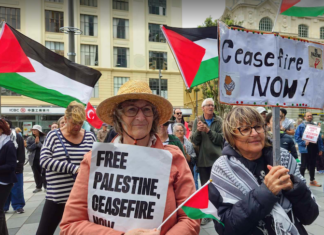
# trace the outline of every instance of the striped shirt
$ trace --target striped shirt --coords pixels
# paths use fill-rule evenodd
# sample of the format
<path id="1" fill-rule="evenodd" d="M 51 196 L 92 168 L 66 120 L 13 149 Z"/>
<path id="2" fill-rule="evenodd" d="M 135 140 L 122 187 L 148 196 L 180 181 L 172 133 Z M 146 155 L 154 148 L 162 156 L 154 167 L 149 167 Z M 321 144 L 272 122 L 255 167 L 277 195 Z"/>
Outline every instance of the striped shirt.
<path id="1" fill-rule="evenodd" d="M 56 203 L 66 203 L 67 200 L 74 184 L 74 180 L 71 174 L 75 174 L 85 154 L 91 150 L 93 144 L 96 140 L 95 136 L 91 132 L 85 131 L 84 138 L 80 144 L 74 144 L 65 139 L 60 130 L 57 129 L 60 136 L 66 148 L 70 158 L 71 162 L 69 163 L 67 159 L 64 149 L 61 144 L 59 139 L 56 134 L 55 130 L 49 132 L 44 142 L 43 146 L 41 150 L 40 163 L 41 167 L 46 169 L 47 191 L 46 195 L 46 199 L 53 201 Z"/>

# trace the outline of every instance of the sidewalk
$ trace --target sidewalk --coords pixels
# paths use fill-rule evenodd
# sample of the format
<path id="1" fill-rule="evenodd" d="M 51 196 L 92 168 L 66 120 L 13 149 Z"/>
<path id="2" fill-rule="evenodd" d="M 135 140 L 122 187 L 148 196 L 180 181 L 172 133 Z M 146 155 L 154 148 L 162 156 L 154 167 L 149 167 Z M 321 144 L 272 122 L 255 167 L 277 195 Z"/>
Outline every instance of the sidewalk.
<path id="1" fill-rule="evenodd" d="M 6 215 L 8 229 L 10 235 L 35 235 L 40 219 L 42 211 L 45 201 L 45 192 L 41 192 L 34 194 L 32 192 L 35 188 L 33 174 L 30 167 L 26 165 L 24 173 L 24 194 L 26 202 L 25 213 L 21 214 L 17 214 L 13 212 L 12 207 Z M 315 196 L 320 207 L 320 214 L 316 221 L 310 226 L 306 226 L 306 229 L 310 235 L 319 235 L 323 234 L 324 228 L 324 197 L 323 188 L 317 188 L 311 187 L 312 191 Z M 211 222 L 206 225 L 202 226 L 201 227 L 200 235 L 217 235 L 213 226 L 213 222 Z M 324 175 L 316 174 L 315 177 L 318 182 L 322 184 L 324 183 Z M 59 235 L 59 229 L 56 229 L 55 235 Z M 305 174 L 306 178 L 309 183 L 309 175 Z"/>

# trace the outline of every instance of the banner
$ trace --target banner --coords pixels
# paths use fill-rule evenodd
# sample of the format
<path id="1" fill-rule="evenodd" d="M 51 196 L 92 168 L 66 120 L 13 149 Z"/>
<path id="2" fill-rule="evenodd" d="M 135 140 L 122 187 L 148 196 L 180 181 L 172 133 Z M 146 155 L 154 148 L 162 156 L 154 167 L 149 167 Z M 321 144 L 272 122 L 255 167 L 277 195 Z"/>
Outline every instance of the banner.
<path id="1" fill-rule="evenodd" d="M 318 138 L 320 134 L 321 129 L 320 127 L 315 125 L 307 124 L 304 132 L 302 138 L 302 140 L 311 142 L 312 143 L 317 143 Z"/>
<path id="2" fill-rule="evenodd" d="M 165 150 L 121 144 L 94 143 L 91 162 L 89 183 L 88 188 L 88 209 L 89 221 L 124 232 L 137 228 L 151 229 L 156 228 L 162 223 L 164 213 L 169 181 L 172 159 L 171 153 Z"/>
<path id="3" fill-rule="evenodd" d="M 227 26 L 223 23 L 219 21 L 219 58 L 220 64 L 219 68 L 220 72 L 219 78 L 220 98 L 220 102 L 235 105 L 253 105 L 262 106 L 312 108 L 322 109 L 324 105 L 324 96 L 322 91 L 324 90 L 323 49 L 323 45 L 318 43 L 308 41 L 301 39 L 282 36 L 275 33 L 269 33 L 243 29 Z"/>

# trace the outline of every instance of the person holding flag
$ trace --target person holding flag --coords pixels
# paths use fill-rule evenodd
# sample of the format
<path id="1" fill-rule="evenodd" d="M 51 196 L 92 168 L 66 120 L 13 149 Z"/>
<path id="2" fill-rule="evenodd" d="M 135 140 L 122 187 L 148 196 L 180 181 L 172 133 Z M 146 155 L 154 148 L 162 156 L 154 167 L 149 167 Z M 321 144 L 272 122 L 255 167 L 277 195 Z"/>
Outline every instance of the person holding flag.
<path id="1" fill-rule="evenodd" d="M 319 209 L 309 189 L 306 185 L 306 181 L 300 173 L 295 160 L 287 150 L 281 148 L 280 152 L 281 166 L 273 166 L 273 154 L 271 145 L 266 136 L 266 132 L 264 126 L 264 120 L 255 108 L 241 106 L 243 107 L 237 107 L 230 111 L 226 117 L 223 124 L 223 133 L 228 143 L 224 148 L 221 156 L 213 165 L 211 177 L 213 182 L 209 185 L 211 189 L 209 195 L 213 203 L 217 209 L 220 220 L 224 225 L 215 222 L 215 226 L 217 233 L 223 235 L 227 234 L 246 235 L 250 234 L 259 235 L 267 234 L 272 235 L 278 234 L 293 235 L 306 235 L 307 233 L 303 225 L 308 225 L 315 221 L 319 213 Z"/>
<path id="2" fill-rule="evenodd" d="M 113 126 L 114 130 L 119 134 L 110 142 L 115 144 L 136 145 L 144 147 L 160 149 L 169 151 L 172 155 L 172 161 L 167 192 L 165 210 L 161 212 L 164 220 L 182 203 L 191 195 L 195 192 L 195 187 L 192 175 L 186 160 L 178 147 L 170 145 L 163 146 L 162 142 L 156 134 L 159 125 L 166 123 L 170 118 L 172 114 L 172 106 L 170 102 L 163 97 L 153 94 L 147 82 L 135 80 L 130 80 L 122 85 L 116 96 L 107 99 L 100 103 L 96 111 L 97 115 L 103 122 Z M 80 171 L 66 205 L 62 221 L 60 225 L 61 231 L 60 235 L 71 234 L 96 234 L 133 235 L 137 234 L 150 235 L 177 235 L 181 234 L 190 235 L 198 235 L 200 228 L 200 221 L 188 218 L 185 213 L 181 209 L 171 216 L 160 230 L 153 229 L 135 229 L 125 232 L 119 231 L 112 228 L 93 223 L 89 221 L 88 207 L 88 185 L 90 173 L 90 166 L 92 153 L 88 152 L 85 156 L 81 164 Z M 106 172 L 110 173 L 108 167 Z M 106 218 L 111 218 L 108 214 Z"/>

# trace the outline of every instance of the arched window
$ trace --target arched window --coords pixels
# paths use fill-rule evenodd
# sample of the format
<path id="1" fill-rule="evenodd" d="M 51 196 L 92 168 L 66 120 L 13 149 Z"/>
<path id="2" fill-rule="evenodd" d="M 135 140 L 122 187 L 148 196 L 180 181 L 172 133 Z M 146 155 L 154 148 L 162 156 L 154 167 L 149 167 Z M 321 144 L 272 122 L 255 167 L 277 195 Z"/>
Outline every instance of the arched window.
<path id="1" fill-rule="evenodd" d="M 264 31 L 272 31 L 273 25 L 273 24 L 272 20 L 268 17 L 265 17 L 261 19 L 259 23 L 259 30 Z"/>
<path id="2" fill-rule="evenodd" d="M 324 27 L 321 27 L 320 30 L 320 39 L 324 39 Z"/>
<path id="3" fill-rule="evenodd" d="M 303 24 L 300 24 L 298 27 L 298 36 L 301 37 L 308 37 L 308 26 Z"/>

